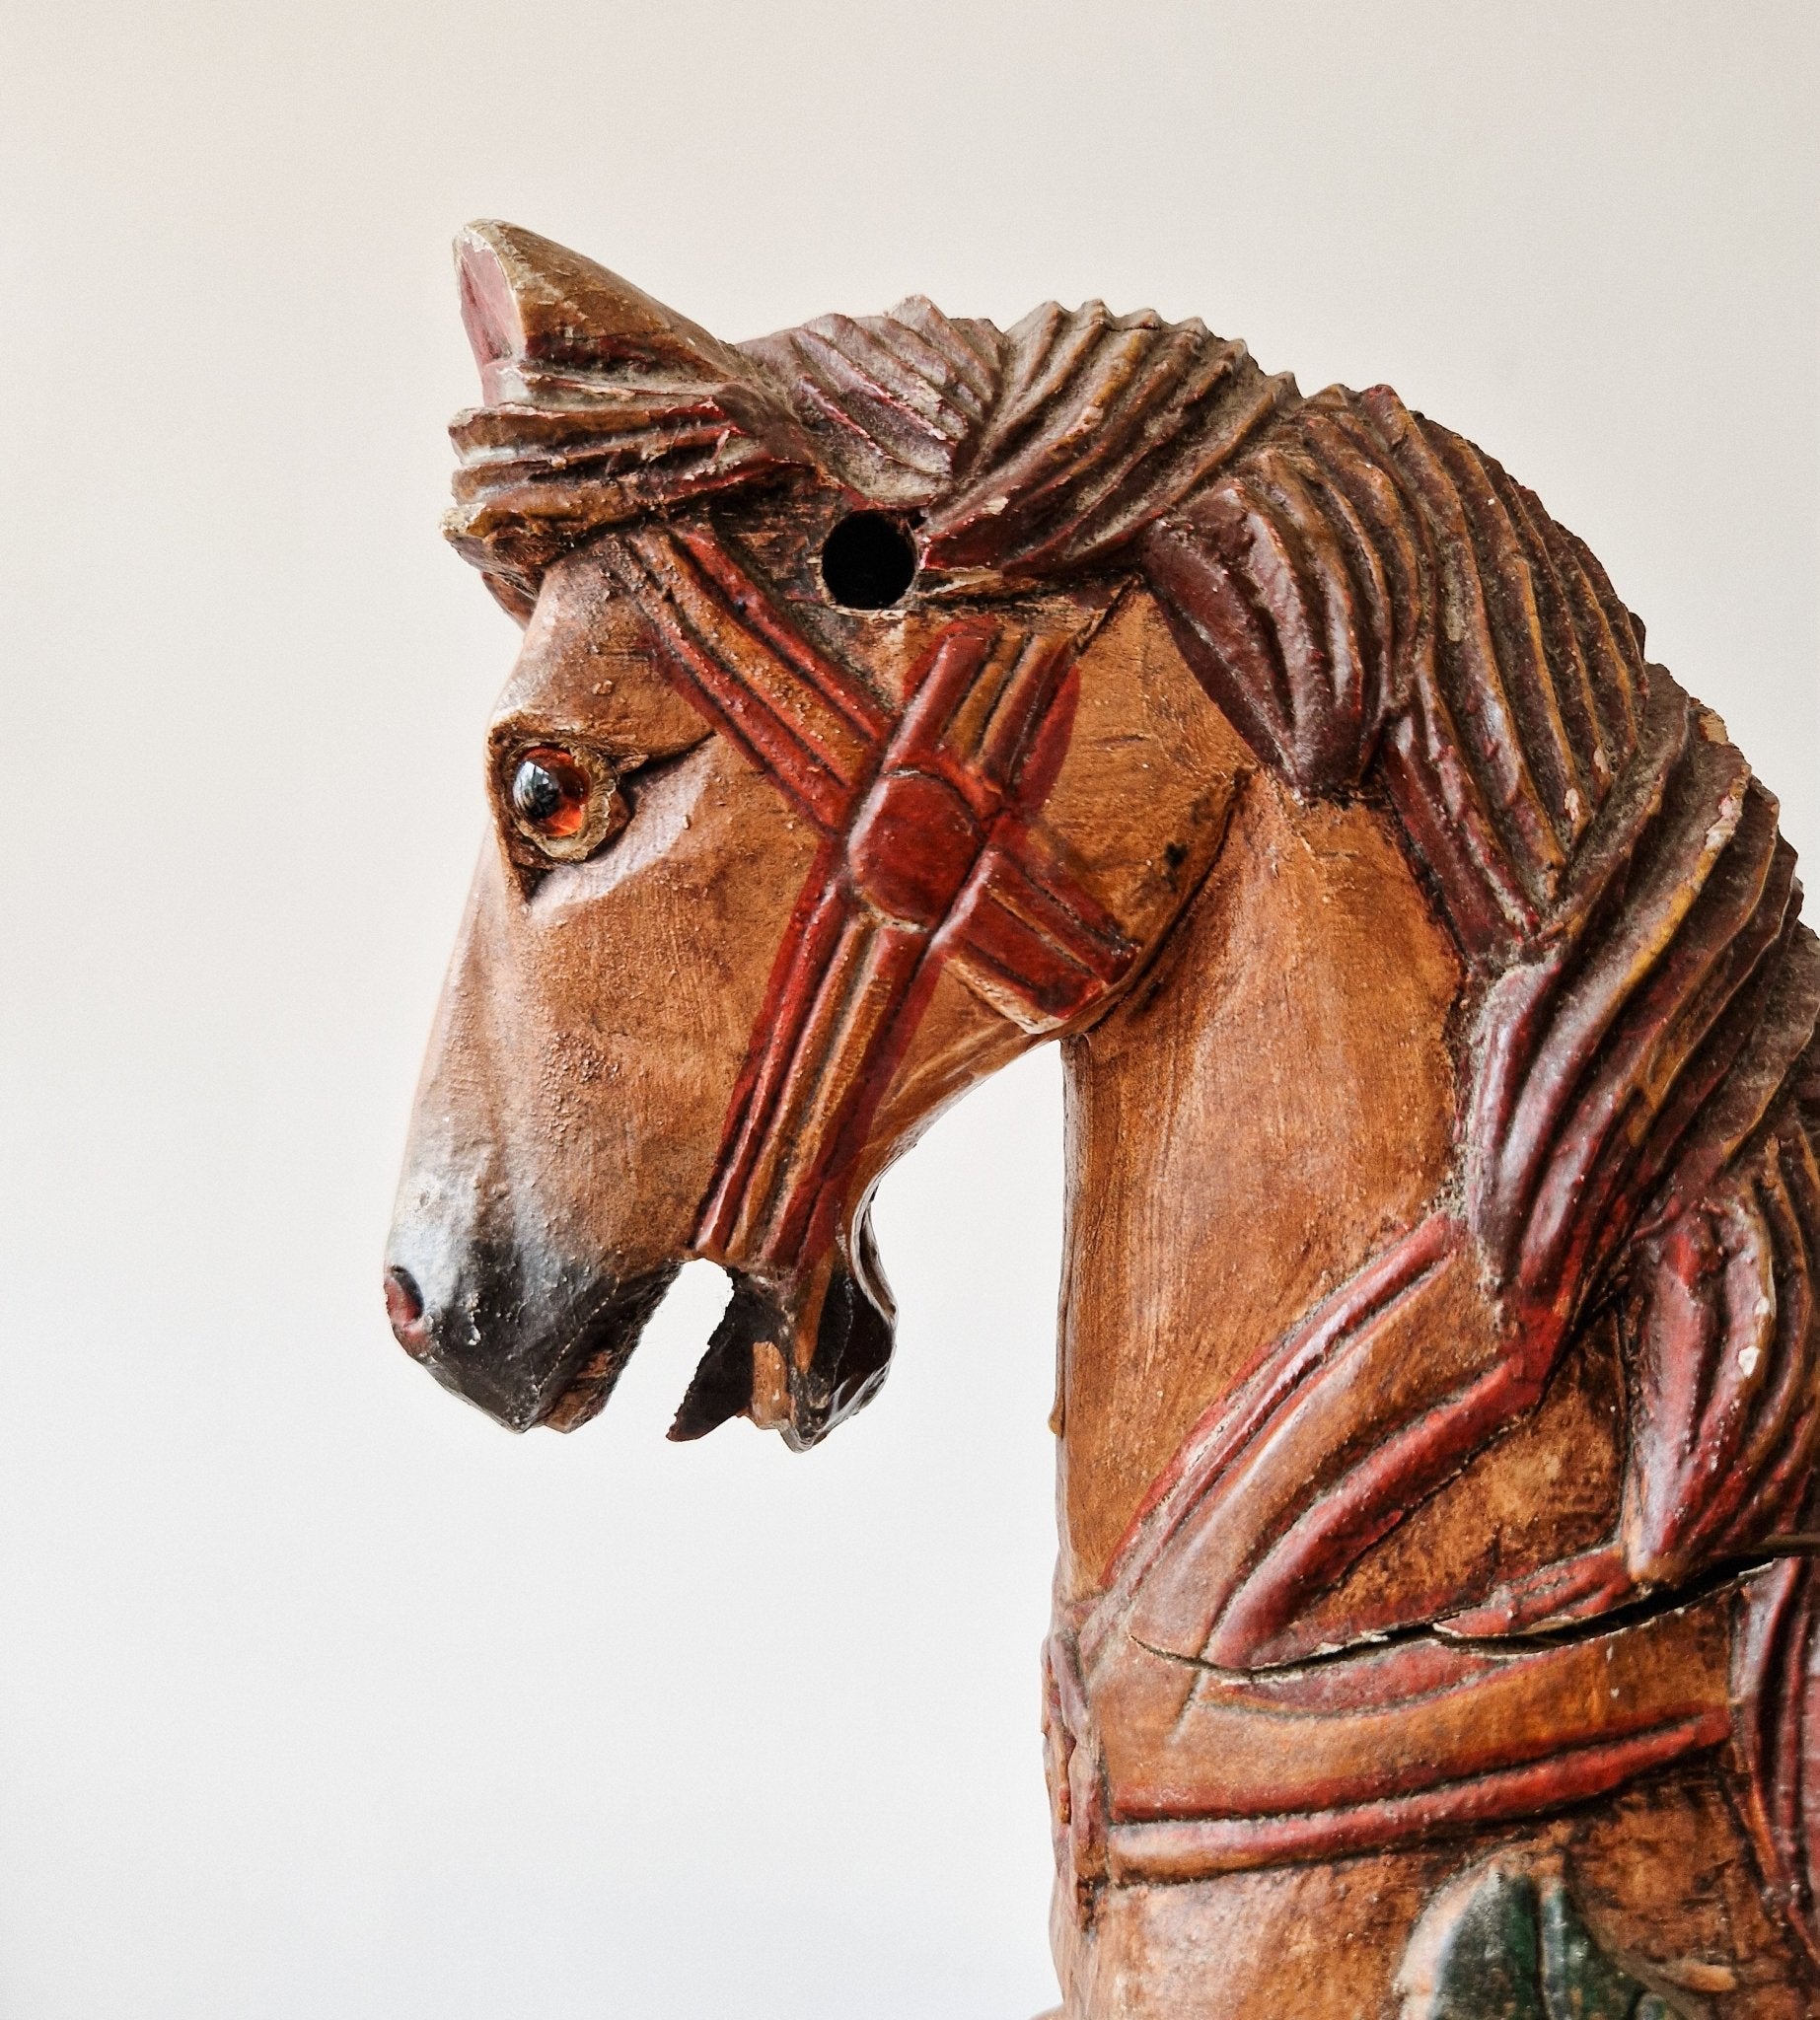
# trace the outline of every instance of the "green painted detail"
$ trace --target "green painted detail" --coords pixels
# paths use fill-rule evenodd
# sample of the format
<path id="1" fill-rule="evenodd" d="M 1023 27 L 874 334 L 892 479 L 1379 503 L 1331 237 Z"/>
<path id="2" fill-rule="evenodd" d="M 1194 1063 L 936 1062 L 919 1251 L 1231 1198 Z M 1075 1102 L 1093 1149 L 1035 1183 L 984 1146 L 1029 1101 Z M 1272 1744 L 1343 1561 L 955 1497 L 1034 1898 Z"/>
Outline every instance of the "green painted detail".
<path id="1" fill-rule="evenodd" d="M 1576 1912 L 1565 1884 L 1558 1877 L 1543 1882 L 1541 1894 L 1542 1970 L 1548 2020 L 1644 2020 L 1643 2001 L 1662 2013 L 1668 2009 L 1599 1948 Z"/>
<path id="2" fill-rule="evenodd" d="M 1680 2020 L 1676 2008 L 1637 1980 L 1598 1945 L 1578 1913 L 1564 1880 L 1492 1866 L 1456 1907 L 1434 1949 L 1429 1990 L 1420 1999 L 1405 1999 L 1405 2020 Z"/>
<path id="3" fill-rule="evenodd" d="M 1538 1973 L 1539 1937 L 1536 1885 L 1531 1876 L 1492 1868 L 1462 1905 L 1437 1958 L 1433 1997 L 1425 2020 L 1548 2020 Z"/>

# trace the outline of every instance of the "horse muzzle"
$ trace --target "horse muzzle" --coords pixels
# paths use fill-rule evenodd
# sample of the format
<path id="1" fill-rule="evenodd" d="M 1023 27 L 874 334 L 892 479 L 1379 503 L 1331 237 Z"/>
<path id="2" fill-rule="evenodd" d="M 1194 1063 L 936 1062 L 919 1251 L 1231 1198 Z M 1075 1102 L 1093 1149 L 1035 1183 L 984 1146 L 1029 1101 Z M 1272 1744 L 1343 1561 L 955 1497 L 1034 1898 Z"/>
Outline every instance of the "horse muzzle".
<path id="1" fill-rule="evenodd" d="M 513 1431 L 543 1425 L 567 1431 L 586 1421 L 602 1407 L 676 1272 L 669 1267 L 620 1282 L 568 1266 L 537 1264 L 510 1247 L 486 1247 L 437 1266 L 435 1255 L 411 1256 L 405 1240 L 384 1273 L 387 1314 L 398 1342 L 442 1385 Z"/>

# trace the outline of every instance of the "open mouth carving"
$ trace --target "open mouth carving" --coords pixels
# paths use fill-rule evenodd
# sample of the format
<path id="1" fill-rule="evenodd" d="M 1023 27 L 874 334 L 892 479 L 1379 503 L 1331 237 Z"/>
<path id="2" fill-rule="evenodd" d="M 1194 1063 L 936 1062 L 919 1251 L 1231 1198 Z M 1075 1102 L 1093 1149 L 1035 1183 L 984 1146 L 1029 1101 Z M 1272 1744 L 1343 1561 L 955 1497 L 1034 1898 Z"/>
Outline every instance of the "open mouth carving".
<path id="1" fill-rule="evenodd" d="M 597 1415 L 608 1401 L 643 1332 L 674 1279 L 677 1269 L 673 1266 L 650 1273 L 617 1289 L 600 1311 L 584 1326 L 561 1360 L 568 1373 L 548 1405 L 531 1421 L 555 1430 L 569 1432 Z"/>

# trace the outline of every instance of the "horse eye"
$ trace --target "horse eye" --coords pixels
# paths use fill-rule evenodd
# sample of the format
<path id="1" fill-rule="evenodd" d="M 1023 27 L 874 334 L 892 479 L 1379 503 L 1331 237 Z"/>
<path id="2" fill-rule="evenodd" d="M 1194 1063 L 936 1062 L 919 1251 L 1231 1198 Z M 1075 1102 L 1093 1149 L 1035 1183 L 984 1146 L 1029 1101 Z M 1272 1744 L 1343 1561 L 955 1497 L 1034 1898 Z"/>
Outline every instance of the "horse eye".
<path id="1" fill-rule="evenodd" d="M 590 853 L 623 823 L 624 810 L 614 778 L 569 750 L 553 746 L 537 746 L 520 754 L 512 770 L 506 795 L 515 824 L 522 834 L 544 853 L 559 860 L 576 860 Z"/>
<path id="2" fill-rule="evenodd" d="M 565 840 L 580 832 L 586 822 L 593 782 L 569 753 L 546 747 L 527 752 L 520 759 L 511 780 L 510 794 L 513 811 L 520 825 L 537 838 Z"/>

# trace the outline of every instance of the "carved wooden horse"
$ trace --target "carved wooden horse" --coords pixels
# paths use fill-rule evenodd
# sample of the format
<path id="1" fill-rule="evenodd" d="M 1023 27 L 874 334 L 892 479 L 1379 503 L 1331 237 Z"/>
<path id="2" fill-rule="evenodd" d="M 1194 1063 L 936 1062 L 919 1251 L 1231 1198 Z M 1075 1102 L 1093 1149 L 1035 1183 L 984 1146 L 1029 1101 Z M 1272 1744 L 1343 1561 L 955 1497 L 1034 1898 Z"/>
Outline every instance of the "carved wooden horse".
<path id="1" fill-rule="evenodd" d="M 572 1427 L 598 1410 L 682 1258 L 722 1262 L 735 1288 L 672 1432 L 691 1438 L 739 1413 L 808 1447 L 875 1393 L 891 1346 L 891 1304 L 866 1223 L 878 1177 L 946 1101 L 1045 1037 L 1065 1043 L 1071 1191 L 1057 1407 L 1063 1539 L 1046 1679 L 1064 2010 L 1078 2016 L 1816 2012 L 1817 1608 L 1803 1556 L 1816 1427 L 1820 962 L 1770 799 L 1712 718 L 1655 665 L 1593 556 L 1492 460 L 1379 389 L 1303 396 L 1197 324 L 1044 307 L 1007 333 L 918 301 L 729 347 L 593 264 L 514 227 L 480 225 L 460 246 L 463 299 L 485 403 L 460 418 L 455 540 L 527 632 L 488 744 L 494 816 L 421 1090 L 387 1286 L 398 1336 L 439 1379 L 511 1425 Z"/>

